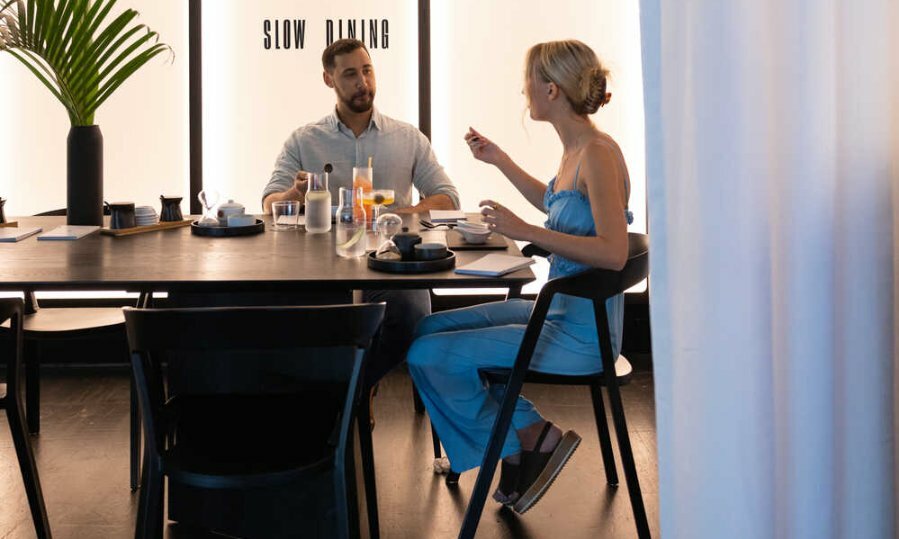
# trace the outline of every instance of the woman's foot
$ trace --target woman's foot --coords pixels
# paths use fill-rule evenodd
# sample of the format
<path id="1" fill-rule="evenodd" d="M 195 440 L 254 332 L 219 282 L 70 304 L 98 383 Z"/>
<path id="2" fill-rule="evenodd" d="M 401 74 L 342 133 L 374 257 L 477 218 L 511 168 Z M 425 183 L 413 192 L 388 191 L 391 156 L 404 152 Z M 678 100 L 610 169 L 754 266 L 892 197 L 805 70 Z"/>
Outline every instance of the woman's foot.
<path id="1" fill-rule="evenodd" d="M 534 444 L 527 444 L 530 432 L 523 432 L 523 446 L 529 446 L 534 449 L 527 451 L 522 451 L 518 485 L 516 489 L 516 499 L 512 506 L 513 510 L 519 513 L 525 513 L 538 502 L 552 484 L 578 446 L 581 440 L 580 436 L 571 430 L 564 433 L 550 422 L 546 422 L 542 425 L 537 424 L 530 427 L 542 427 L 539 436 Z"/>

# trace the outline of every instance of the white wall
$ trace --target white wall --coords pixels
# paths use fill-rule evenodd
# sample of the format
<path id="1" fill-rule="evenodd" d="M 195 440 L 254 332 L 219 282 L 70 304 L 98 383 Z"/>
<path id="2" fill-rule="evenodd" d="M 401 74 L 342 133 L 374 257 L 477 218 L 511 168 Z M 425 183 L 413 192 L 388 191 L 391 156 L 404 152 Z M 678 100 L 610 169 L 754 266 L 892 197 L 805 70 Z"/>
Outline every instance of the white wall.
<path id="1" fill-rule="evenodd" d="M 470 125 L 499 144 L 520 165 L 537 178 L 548 181 L 555 175 L 563 150 L 551 125 L 530 120 L 522 91 L 525 54 L 529 47 L 538 42 L 563 39 L 578 39 L 591 46 L 610 71 L 609 91 L 613 94 L 610 104 L 591 117 L 599 128 L 609 133 L 621 146 L 628 165 L 632 186 L 630 206 L 636 216 L 631 231 L 646 231 L 643 94 L 638 1 L 634 0 L 565 0 L 558 2 L 531 0 L 485 2 L 478 0 L 435 0 L 431 6 L 432 58 L 432 93 L 433 143 L 438 156 L 453 180 L 459 186 L 464 210 L 477 210 L 479 200 L 490 198 L 502 201 L 532 223 L 542 223 L 545 217 L 519 194 L 497 169 L 473 159 L 462 137 Z"/>
<path id="2" fill-rule="evenodd" d="M 246 2 L 234 0 L 204 1 L 203 18 L 203 76 L 204 186 L 218 190 L 224 198 L 232 198 L 245 204 L 250 212 L 261 212 L 261 193 L 270 177 L 275 160 L 285 140 L 297 127 L 320 119 L 333 111 L 336 100 L 333 90 L 323 84 L 320 55 L 326 46 L 325 20 L 334 20 L 336 36 L 339 20 L 359 20 L 386 19 L 389 25 L 388 48 L 370 48 L 377 79 L 376 105 L 384 114 L 418 125 L 417 1 L 413 0 L 395 0 L 373 3 L 345 0 L 323 3 L 301 2 L 294 0 L 257 0 L 248 11 Z M 264 49 L 263 23 L 266 19 L 276 21 L 305 19 L 305 40 L 302 49 Z"/>
<path id="3" fill-rule="evenodd" d="M 158 32 L 162 42 L 169 44 L 175 51 L 174 63 L 168 55 L 159 55 L 132 77 L 100 108 L 95 118 L 104 136 L 104 198 L 109 201 L 126 200 L 158 207 L 160 193 L 189 195 L 188 109 L 188 22 L 186 1 L 120 0 L 115 10 L 134 8 L 142 15 L 136 20 Z M 0 80 L 3 86 L 3 127 L 0 131 L 0 197 L 7 198 L 6 210 L 7 216 L 24 215 L 66 207 L 66 140 L 70 123 L 63 107 L 28 69 L 8 54 L 0 53 Z"/>

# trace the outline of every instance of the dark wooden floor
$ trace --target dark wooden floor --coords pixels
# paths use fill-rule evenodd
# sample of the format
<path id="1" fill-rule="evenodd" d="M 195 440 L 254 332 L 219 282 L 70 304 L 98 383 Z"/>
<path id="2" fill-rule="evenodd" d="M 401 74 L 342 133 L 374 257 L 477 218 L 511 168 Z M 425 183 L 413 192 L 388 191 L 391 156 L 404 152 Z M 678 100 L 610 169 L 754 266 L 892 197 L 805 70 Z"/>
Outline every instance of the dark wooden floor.
<path id="1" fill-rule="evenodd" d="M 128 488 L 128 374 L 123 368 L 81 369 L 66 368 L 44 371 L 42 434 L 33 439 L 51 524 L 56 538 L 132 538 L 137 498 Z M 606 487 L 587 390 L 544 386 L 527 386 L 525 391 L 546 417 L 581 434 L 584 441 L 548 494 L 525 516 L 517 516 L 489 502 L 481 521 L 478 538 L 630 538 L 636 535 L 624 479 L 617 490 Z M 395 372 L 386 378 L 375 401 L 377 424 L 374 434 L 382 536 L 389 539 L 451 538 L 457 535 L 475 476 L 474 472 L 463 474 L 459 489 L 447 489 L 441 477 L 432 473 L 431 439 L 427 419 L 413 412 L 409 378 L 404 372 Z M 658 537 L 658 486 L 652 373 L 637 371 L 631 384 L 624 388 L 625 405 L 642 488 L 653 535 Z M 0 539 L 35 537 L 5 416 L 0 421 Z M 166 532 L 170 539 L 199 536 L 173 524 Z"/>

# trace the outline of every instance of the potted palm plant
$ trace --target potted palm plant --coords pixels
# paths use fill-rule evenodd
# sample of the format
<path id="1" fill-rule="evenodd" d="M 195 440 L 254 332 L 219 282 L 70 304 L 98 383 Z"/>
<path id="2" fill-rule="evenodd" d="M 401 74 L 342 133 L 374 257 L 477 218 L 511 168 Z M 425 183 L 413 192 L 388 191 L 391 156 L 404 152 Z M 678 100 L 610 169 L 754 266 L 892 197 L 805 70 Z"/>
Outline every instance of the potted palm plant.
<path id="1" fill-rule="evenodd" d="M 67 223 L 102 225 L 103 161 L 103 140 L 99 126 L 94 124 L 95 112 L 123 82 L 154 57 L 172 48 L 159 42 L 158 35 L 142 24 L 133 24 L 139 13 L 129 8 L 116 16 L 109 15 L 117 0 L 0 0 L 0 51 L 7 52 L 27 67 L 65 107 L 71 122 L 67 143 Z"/>

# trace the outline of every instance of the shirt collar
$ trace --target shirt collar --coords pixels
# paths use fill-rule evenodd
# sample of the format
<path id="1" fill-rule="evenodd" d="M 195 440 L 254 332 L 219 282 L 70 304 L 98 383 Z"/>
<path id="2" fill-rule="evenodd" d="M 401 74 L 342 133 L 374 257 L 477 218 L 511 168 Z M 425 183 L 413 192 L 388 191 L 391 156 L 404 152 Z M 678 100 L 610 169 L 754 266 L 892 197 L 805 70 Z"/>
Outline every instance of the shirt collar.
<path id="1" fill-rule="evenodd" d="M 383 121 L 382 116 L 376 107 L 373 106 L 372 117 L 371 117 L 368 129 L 375 128 L 373 129 L 383 130 Z M 350 130 L 346 125 L 341 122 L 337 113 L 336 105 L 329 118 L 330 123 L 335 132 L 339 132 L 341 126 L 348 131 Z"/>

